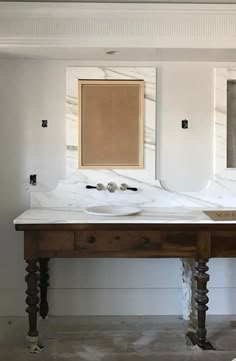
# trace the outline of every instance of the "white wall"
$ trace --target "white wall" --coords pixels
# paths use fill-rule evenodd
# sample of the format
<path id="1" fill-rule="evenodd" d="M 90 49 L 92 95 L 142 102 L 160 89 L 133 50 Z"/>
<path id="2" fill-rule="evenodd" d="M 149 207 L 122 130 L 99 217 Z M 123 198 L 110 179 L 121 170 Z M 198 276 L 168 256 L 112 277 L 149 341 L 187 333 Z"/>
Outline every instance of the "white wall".
<path id="1" fill-rule="evenodd" d="M 0 279 L 0 315 L 25 315 L 25 285 L 24 281 L 23 238 L 21 232 L 15 232 L 12 220 L 20 213 L 29 206 L 29 191 L 26 191 L 29 175 L 37 172 L 39 184 L 37 189 L 46 191 L 54 188 L 58 180 L 65 177 L 65 103 L 66 65 L 81 65 L 75 62 L 34 61 L 26 60 L 0 60 L 0 170 L 0 222 L 1 226 Z M 181 284 L 180 263 L 178 259 L 161 260 L 109 259 L 72 259 L 70 260 L 52 260 L 51 265 L 51 287 L 50 292 L 51 314 L 181 314 L 182 309 L 181 299 L 182 295 Z M 187 187 L 191 178 L 195 187 L 204 186 L 207 178 L 212 176 L 213 148 L 213 71 L 215 64 L 207 63 L 152 63 L 151 66 L 156 65 L 158 69 L 158 122 L 160 145 L 160 152 L 157 156 L 160 176 L 169 188 L 182 189 L 184 182 Z M 210 314 L 236 313 L 236 283 L 234 275 L 236 268 L 236 260 L 216 260 L 210 261 Z M 188 117 L 190 124 L 190 131 L 183 131 L 180 126 L 180 120 Z M 41 119 L 48 119 L 49 124 L 48 128 L 41 128 Z"/>
<path id="2" fill-rule="evenodd" d="M 158 71 L 160 82 L 157 82 L 159 94 L 158 111 L 161 132 L 160 137 L 160 177 L 167 189 L 174 191 L 200 191 L 207 185 L 213 174 L 213 99 L 213 67 L 206 63 L 167 63 L 161 65 Z M 188 119 L 189 123 L 189 129 L 181 129 L 181 119 Z"/>

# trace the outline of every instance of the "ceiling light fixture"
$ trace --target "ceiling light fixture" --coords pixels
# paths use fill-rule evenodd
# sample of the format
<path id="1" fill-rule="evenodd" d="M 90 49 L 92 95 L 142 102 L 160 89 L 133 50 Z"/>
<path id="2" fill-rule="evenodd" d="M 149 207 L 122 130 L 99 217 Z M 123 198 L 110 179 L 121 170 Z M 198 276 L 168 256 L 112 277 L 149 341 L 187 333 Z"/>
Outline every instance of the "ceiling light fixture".
<path id="1" fill-rule="evenodd" d="M 115 55 L 119 54 L 119 51 L 113 50 L 109 50 L 111 51 L 106 51 L 106 54 L 109 55 Z"/>

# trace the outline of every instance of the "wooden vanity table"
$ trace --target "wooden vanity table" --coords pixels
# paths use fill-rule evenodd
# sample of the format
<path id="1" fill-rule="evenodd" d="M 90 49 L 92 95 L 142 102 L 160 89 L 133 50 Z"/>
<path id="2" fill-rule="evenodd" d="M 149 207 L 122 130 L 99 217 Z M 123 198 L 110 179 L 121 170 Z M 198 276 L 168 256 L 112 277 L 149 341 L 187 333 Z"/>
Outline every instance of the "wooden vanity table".
<path id="1" fill-rule="evenodd" d="M 27 273 L 26 277 L 27 289 L 27 310 L 29 317 L 29 330 L 28 334 L 32 352 L 36 351 L 38 346 L 37 314 L 38 310 L 43 319 L 48 315 L 47 289 L 49 282 L 48 263 L 50 258 L 80 258 L 84 257 L 149 258 L 160 258 L 187 257 L 196 259 L 196 277 L 197 287 L 195 296 L 198 315 L 198 326 L 196 334 L 196 343 L 203 349 L 208 349 L 212 347 L 206 339 L 207 330 L 205 324 L 208 299 L 207 283 L 209 279 L 207 262 L 211 257 L 236 257 L 236 221 L 212 221 L 201 209 L 172 208 L 144 209 L 139 215 L 124 217 L 99 217 L 86 214 L 80 210 L 42 209 L 29 209 L 14 221 L 17 231 L 24 231 L 24 257 L 27 263 Z M 38 295 L 40 289 L 40 304 Z"/>

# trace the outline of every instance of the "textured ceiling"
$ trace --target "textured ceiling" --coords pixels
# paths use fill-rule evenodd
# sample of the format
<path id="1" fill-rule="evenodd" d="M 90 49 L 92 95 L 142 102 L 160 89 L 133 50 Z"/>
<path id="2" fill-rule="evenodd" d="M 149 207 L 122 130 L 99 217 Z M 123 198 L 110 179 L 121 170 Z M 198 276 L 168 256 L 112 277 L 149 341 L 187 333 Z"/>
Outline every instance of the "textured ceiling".
<path id="1" fill-rule="evenodd" d="M 134 48 L 130 49 L 126 48 L 116 48 L 115 50 L 119 52 L 114 55 L 107 55 L 106 52 L 114 49 L 108 48 L 70 48 L 48 47 L 13 47 L 0 48 L 0 58 L 42 59 L 70 60 L 87 61 L 206 61 L 223 62 L 227 61 L 234 62 L 236 61 L 236 49 L 166 49 Z"/>

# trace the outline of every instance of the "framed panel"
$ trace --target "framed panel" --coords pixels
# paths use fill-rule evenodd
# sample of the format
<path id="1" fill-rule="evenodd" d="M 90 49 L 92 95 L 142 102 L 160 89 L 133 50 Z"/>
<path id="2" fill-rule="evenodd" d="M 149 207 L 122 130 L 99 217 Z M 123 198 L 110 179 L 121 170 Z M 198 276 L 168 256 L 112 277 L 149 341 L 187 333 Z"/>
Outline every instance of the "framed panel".
<path id="1" fill-rule="evenodd" d="M 78 80 L 78 151 L 79 169 L 142 169 L 144 166 L 143 156 L 144 152 L 144 80 Z"/>
<path id="2" fill-rule="evenodd" d="M 112 179 L 113 176 L 118 177 L 132 178 L 142 182 L 147 182 L 152 181 L 158 178 L 158 171 L 156 154 L 159 154 L 157 142 L 158 138 L 158 133 L 156 129 L 156 106 L 157 102 L 156 95 L 156 68 L 148 67 L 112 67 L 108 66 L 92 67 L 76 67 L 67 67 L 66 111 L 66 116 L 67 120 L 66 125 L 67 129 L 66 144 L 67 149 L 66 156 L 66 169 L 67 177 L 74 176 L 84 179 L 93 173 L 93 181 L 101 182 L 105 174 Z M 80 142 L 80 126 L 79 122 L 80 114 L 79 81 L 89 81 L 115 81 L 119 82 L 123 81 L 127 82 L 142 81 L 143 85 L 144 98 L 143 103 L 143 150 L 143 167 L 139 166 L 112 167 L 108 166 L 81 167 Z"/>
<path id="3" fill-rule="evenodd" d="M 227 142 L 226 140 L 227 146 L 227 168 L 236 168 L 236 81 L 234 80 L 228 80 L 227 83 Z"/>
<path id="4" fill-rule="evenodd" d="M 236 181 L 236 168 L 233 166 L 235 165 L 233 161 L 234 155 L 234 141 L 235 133 L 234 114 L 232 114 L 234 108 L 229 104 L 230 94 L 229 90 L 230 84 L 234 84 L 236 80 L 236 68 L 228 67 L 220 67 L 215 69 L 215 131 L 214 135 L 215 137 L 214 141 L 215 145 L 215 175 L 219 176 L 223 180 L 227 180 Z"/>

